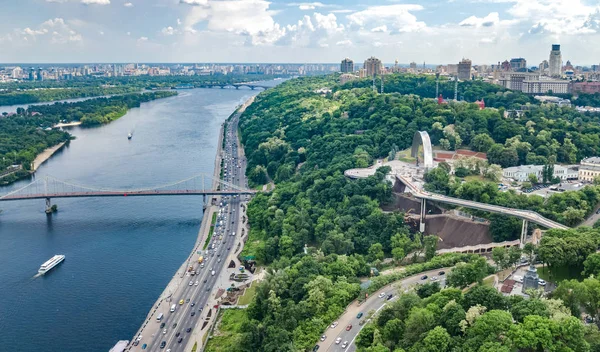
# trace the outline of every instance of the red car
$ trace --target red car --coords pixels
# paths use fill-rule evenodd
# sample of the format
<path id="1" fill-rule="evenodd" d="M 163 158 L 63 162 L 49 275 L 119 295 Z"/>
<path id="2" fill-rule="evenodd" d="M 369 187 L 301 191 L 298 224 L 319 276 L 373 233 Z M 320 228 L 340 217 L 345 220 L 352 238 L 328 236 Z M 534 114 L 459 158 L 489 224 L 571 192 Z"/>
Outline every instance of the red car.
<path id="1" fill-rule="evenodd" d="M 346 327 L 346 331 L 350 331 L 352 329 L 352 325 L 350 324 Z"/>

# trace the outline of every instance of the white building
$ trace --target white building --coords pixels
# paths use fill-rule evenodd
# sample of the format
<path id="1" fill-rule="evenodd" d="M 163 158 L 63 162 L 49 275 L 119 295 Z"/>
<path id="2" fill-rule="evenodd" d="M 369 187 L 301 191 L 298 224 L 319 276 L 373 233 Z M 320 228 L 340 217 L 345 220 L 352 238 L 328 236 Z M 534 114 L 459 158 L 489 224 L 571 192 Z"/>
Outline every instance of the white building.
<path id="1" fill-rule="evenodd" d="M 549 72 L 551 76 L 556 77 L 560 77 L 562 74 L 562 60 L 560 46 L 559 44 L 553 44 L 552 49 L 549 56 Z"/>
<path id="2" fill-rule="evenodd" d="M 579 170 L 579 175 L 578 173 L 579 180 L 584 181 L 593 182 L 596 177 L 600 176 L 600 157 L 590 157 L 585 159 L 581 160 Z"/>
<path id="3" fill-rule="evenodd" d="M 512 179 L 518 182 L 524 182 L 529 180 L 529 175 L 535 175 L 539 182 L 543 182 L 543 173 L 544 165 L 520 165 L 522 166 L 511 167 L 503 169 L 503 177 L 505 178 Z M 575 169 L 559 165 L 554 165 L 553 178 L 558 178 L 562 181 L 570 179 L 577 179 L 579 175 Z"/>
<path id="4" fill-rule="evenodd" d="M 547 94 L 550 90 L 554 94 L 565 94 L 569 93 L 569 81 L 563 80 L 548 80 L 541 79 L 537 80 L 523 80 L 522 85 L 521 91 L 524 93 L 533 94 Z"/>

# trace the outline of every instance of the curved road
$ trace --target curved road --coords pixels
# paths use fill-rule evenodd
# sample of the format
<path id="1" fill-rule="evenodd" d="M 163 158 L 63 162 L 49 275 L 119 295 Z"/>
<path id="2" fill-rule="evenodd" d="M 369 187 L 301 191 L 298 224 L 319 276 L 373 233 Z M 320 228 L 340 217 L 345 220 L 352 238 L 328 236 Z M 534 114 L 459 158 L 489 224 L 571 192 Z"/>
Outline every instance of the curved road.
<path id="1" fill-rule="evenodd" d="M 416 284 L 430 282 L 433 276 L 437 276 L 442 288 L 445 284 L 445 275 L 439 275 L 439 271 L 449 272 L 450 268 L 441 268 L 420 273 L 390 284 L 370 295 L 366 302 L 359 306 L 356 301 L 350 304 L 337 321 L 338 325 L 332 329 L 331 324 L 323 334 L 326 335 L 326 339 L 318 343 L 320 351 L 333 351 L 354 352 L 356 349 L 355 341 L 356 337 L 365 324 L 359 326 L 360 320 L 366 320 L 369 312 L 372 311 L 378 312 L 382 309 L 389 303 L 397 299 L 400 291 L 406 291 Z M 348 332 L 345 328 L 351 323 L 352 327 Z M 429 276 L 426 280 L 420 280 L 423 275 Z M 338 337 L 342 339 L 337 345 L 335 342 Z M 358 313 L 363 313 L 361 319 L 357 318 Z M 380 293 L 384 293 L 384 298 L 379 298 Z M 393 294 L 392 298 L 388 301 L 389 294 Z M 347 341 L 347 346 L 343 348 L 343 343 Z"/>

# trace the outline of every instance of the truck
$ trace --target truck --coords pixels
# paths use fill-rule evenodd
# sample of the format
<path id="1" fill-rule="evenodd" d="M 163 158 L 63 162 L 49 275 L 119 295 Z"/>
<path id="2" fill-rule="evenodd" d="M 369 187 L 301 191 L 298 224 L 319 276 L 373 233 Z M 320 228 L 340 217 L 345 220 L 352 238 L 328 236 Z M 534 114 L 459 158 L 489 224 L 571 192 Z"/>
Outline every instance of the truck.
<path id="1" fill-rule="evenodd" d="M 175 312 L 176 308 L 176 304 L 172 304 L 171 309 L 170 307 L 170 312 Z"/>
<path id="2" fill-rule="evenodd" d="M 198 261 L 199 265 L 200 264 L 202 263 L 204 259 L 203 256 L 199 256 Z"/>

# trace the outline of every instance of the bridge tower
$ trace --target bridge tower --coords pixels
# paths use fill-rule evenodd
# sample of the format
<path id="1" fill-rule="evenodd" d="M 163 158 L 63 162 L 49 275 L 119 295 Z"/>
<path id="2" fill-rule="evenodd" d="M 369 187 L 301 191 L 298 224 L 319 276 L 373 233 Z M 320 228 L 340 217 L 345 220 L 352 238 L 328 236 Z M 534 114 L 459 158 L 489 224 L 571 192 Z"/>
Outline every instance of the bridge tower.
<path id="1" fill-rule="evenodd" d="M 419 231 L 422 233 L 424 233 L 425 229 L 425 225 L 426 205 L 426 199 L 424 198 L 421 199 L 420 216 Z"/>
<path id="2" fill-rule="evenodd" d="M 522 225 L 522 229 L 520 239 L 520 248 L 523 249 L 525 244 L 528 231 L 528 220 L 524 219 L 523 220 Z"/>

